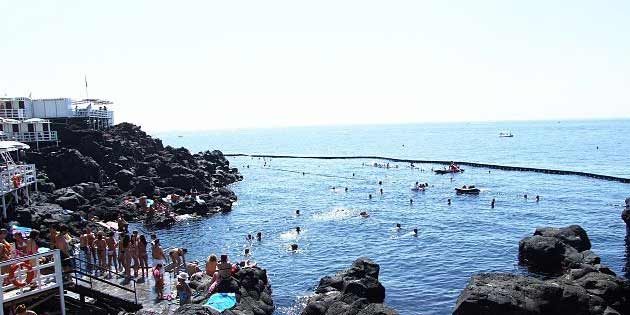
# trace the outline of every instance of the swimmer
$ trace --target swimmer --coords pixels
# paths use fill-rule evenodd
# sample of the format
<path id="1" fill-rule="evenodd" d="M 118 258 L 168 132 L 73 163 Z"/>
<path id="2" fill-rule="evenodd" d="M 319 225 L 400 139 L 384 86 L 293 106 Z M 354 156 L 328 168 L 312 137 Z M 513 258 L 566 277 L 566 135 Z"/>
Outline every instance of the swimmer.
<path id="1" fill-rule="evenodd" d="M 335 190 L 335 186 L 333 186 L 332 188 L 333 192 Z"/>
<path id="2" fill-rule="evenodd" d="M 244 256 L 247 257 L 251 256 L 250 255 L 250 250 L 249 248 L 245 248 L 244 252 Z"/>
<path id="3" fill-rule="evenodd" d="M 348 192 L 348 187 L 345 187 L 345 192 Z"/>
<path id="4" fill-rule="evenodd" d="M 300 214 L 300 210 L 299 209 L 295 211 L 295 213 L 298 217 Z"/>
<path id="5" fill-rule="evenodd" d="M 401 228 L 401 224 L 399 223 L 397 223 L 395 228 L 398 232 Z"/>
<path id="6" fill-rule="evenodd" d="M 417 236 L 418 232 L 418 230 L 419 229 L 415 228 L 413 230 L 413 235 L 416 236 Z"/>
<path id="7" fill-rule="evenodd" d="M 305 174 L 305 172 L 302 172 L 303 177 Z"/>
<path id="8" fill-rule="evenodd" d="M 413 204 L 413 199 L 410 199 L 409 203 L 410 201 L 410 204 Z"/>
<path id="9" fill-rule="evenodd" d="M 292 251 L 297 251 L 298 249 L 298 245 L 296 244 L 292 244 L 291 243 L 290 248 Z"/>
<path id="10" fill-rule="evenodd" d="M 257 241 L 261 241 L 262 239 L 262 232 L 257 232 L 256 237 Z"/>
<path id="11" fill-rule="evenodd" d="M 361 213 L 360 211 L 360 216 L 364 217 L 365 218 L 369 217 L 369 215 L 366 211 L 362 211 Z"/>
<path id="12" fill-rule="evenodd" d="M 369 194 L 369 199 L 372 199 L 372 194 Z"/>
<path id="13" fill-rule="evenodd" d="M 381 187 L 380 192 L 381 196 L 383 193 L 383 189 Z"/>
<path id="14" fill-rule="evenodd" d="M 450 207 L 451 203 L 451 201 L 450 197 L 447 201 L 447 202 Z"/>
<path id="15" fill-rule="evenodd" d="M 537 194 L 535 199 L 537 203 L 538 201 L 539 203 L 540 199 L 539 194 L 538 196 Z"/>
<path id="16" fill-rule="evenodd" d="M 378 184 L 381 185 L 382 185 L 382 181 L 379 181 Z"/>
<path id="17" fill-rule="evenodd" d="M 523 198 L 524 196 L 524 199 L 527 199 L 528 198 L 527 194 L 524 194 Z"/>
<path id="18" fill-rule="evenodd" d="M 355 175 L 355 173 L 352 173 L 353 178 Z"/>
<path id="19" fill-rule="evenodd" d="M 491 202 L 491 208 L 494 209 L 495 205 L 495 198 L 493 198 Z"/>
<path id="20" fill-rule="evenodd" d="M 251 234 L 248 234 L 246 238 L 247 241 L 251 241 L 253 238 Z"/>
<path id="21" fill-rule="evenodd" d="M 301 230 L 299 226 L 295 228 L 297 234 L 300 234 Z"/>

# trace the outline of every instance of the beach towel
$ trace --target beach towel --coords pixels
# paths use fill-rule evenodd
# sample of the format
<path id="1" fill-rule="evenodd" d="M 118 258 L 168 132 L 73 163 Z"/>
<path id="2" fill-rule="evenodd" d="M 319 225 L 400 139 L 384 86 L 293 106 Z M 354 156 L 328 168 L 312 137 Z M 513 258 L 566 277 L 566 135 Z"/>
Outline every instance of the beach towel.
<path id="1" fill-rule="evenodd" d="M 235 293 L 216 293 L 210 296 L 210 297 L 204 305 L 204 307 L 208 307 L 217 312 L 222 312 L 231 308 L 236 305 L 236 298 Z"/>

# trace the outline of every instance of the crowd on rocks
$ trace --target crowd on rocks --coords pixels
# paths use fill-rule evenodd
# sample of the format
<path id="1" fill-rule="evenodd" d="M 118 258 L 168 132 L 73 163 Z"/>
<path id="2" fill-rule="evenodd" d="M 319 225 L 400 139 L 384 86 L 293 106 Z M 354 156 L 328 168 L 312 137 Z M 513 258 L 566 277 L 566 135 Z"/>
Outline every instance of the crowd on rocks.
<path id="1" fill-rule="evenodd" d="M 472 314 L 630 314 L 630 283 L 616 276 L 614 272 L 601 263 L 600 257 L 590 250 L 591 244 L 586 231 L 579 226 L 574 225 L 563 228 L 537 228 L 533 236 L 524 238 L 519 244 L 519 262 L 530 270 L 532 276 L 519 275 L 503 273 L 485 273 L 474 275 L 458 298 L 453 314 L 459 315 Z"/>

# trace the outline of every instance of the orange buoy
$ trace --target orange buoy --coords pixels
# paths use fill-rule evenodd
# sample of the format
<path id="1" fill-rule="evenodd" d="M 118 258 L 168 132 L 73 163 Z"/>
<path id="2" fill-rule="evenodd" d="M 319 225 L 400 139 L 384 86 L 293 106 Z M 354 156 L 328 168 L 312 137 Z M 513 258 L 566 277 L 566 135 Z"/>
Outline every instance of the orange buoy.
<path id="1" fill-rule="evenodd" d="M 27 262 L 22 262 L 14 264 L 10 267 L 9 274 L 9 279 L 12 279 L 12 283 L 17 287 L 19 288 L 23 287 L 27 284 L 32 282 L 35 276 L 35 272 L 32 270 L 32 266 Z M 19 269 L 26 269 L 27 274 L 26 281 L 19 281 L 16 276 L 15 278 L 15 272 Z"/>

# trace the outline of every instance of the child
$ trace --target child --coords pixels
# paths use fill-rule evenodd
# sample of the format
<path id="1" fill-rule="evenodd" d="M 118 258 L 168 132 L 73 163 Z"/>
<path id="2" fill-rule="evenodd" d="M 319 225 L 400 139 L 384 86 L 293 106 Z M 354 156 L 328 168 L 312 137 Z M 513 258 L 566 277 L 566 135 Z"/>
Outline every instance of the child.
<path id="1" fill-rule="evenodd" d="M 164 274 L 162 270 L 163 264 L 159 263 L 154 267 L 153 272 L 153 274 L 155 281 L 156 288 L 158 299 L 162 300 L 163 299 L 164 299 L 163 293 L 164 289 Z"/>
<path id="2" fill-rule="evenodd" d="M 188 274 L 185 272 L 180 272 L 177 278 L 178 282 L 176 287 L 180 305 L 189 304 L 191 303 L 192 295 L 192 290 L 188 284 L 187 285 L 186 281 L 188 278 Z"/>

